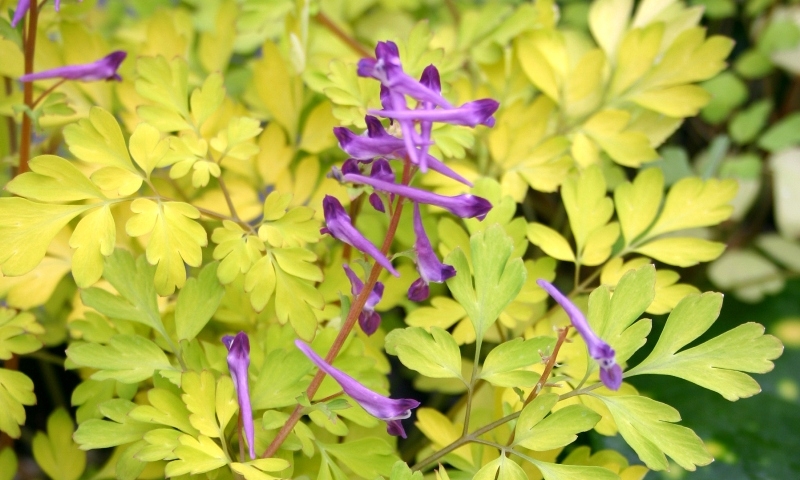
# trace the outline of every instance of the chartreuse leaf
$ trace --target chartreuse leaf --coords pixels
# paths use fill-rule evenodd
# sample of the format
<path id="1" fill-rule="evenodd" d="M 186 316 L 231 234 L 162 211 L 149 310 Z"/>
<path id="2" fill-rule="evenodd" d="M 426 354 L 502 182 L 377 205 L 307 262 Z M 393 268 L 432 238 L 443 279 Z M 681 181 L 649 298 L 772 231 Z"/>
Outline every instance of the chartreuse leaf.
<path id="1" fill-rule="evenodd" d="M 133 174 L 138 175 L 129 155 L 121 129 L 113 115 L 100 107 L 93 107 L 90 111 L 89 117 L 64 128 L 64 137 L 71 153 L 84 162 L 117 168 Z"/>
<path id="2" fill-rule="evenodd" d="M 221 154 L 221 157 L 229 157 L 241 160 L 248 160 L 259 152 L 259 148 L 253 139 L 262 131 L 259 120 L 243 117 L 238 117 L 230 120 L 225 129 L 221 130 L 215 137 L 210 140 L 209 145 Z"/>
<path id="3" fill-rule="evenodd" d="M 577 263 L 593 266 L 603 263 L 611 253 L 611 249 L 619 234 L 619 226 L 616 222 L 608 223 L 613 213 L 614 208 L 612 200 L 606 197 L 606 184 L 601 168 L 595 165 L 588 168 L 581 173 L 580 177 L 567 179 L 562 186 L 561 195 L 569 218 L 570 224 L 576 243 Z"/>
<path id="4" fill-rule="evenodd" d="M 224 376 L 215 382 L 214 375 L 209 371 L 205 370 L 200 373 L 194 372 L 183 373 L 181 385 L 183 392 L 182 399 L 191 415 L 189 417 L 190 424 L 203 435 L 213 438 L 223 438 L 225 428 L 238 407 L 233 384 L 230 377 Z"/>
<path id="5" fill-rule="evenodd" d="M 515 299 L 525 282 L 526 272 L 522 259 L 518 258 L 511 259 L 513 244 L 500 225 L 495 225 L 481 232 L 475 234 L 469 239 L 474 276 L 474 284 L 470 274 L 470 266 L 464 253 L 460 248 L 452 251 L 444 262 L 456 267 L 457 275 L 446 282 L 456 300 L 463 306 L 472 321 L 479 339 L 483 336 L 510 302 Z"/>
<path id="6" fill-rule="evenodd" d="M 456 441 L 461 436 L 463 428 L 461 424 L 456 424 L 443 414 L 434 409 L 422 407 L 416 411 L 416 418 L 415 425 L 432 443 L 434 448 L 439 450 Z M 467 470 L 474 468 L 472 452 L 467 445 L 461 447 L 444 457 L 445 461 L 459 468 Z"/>
<path id="7" fill-rule="evenodd" d="M 46 333 L 44 327 L 36 321 L 36 318 L 30 312 L 23 312 L 19 313 L 12 309 L 4 308 L 0 308 L 0 360 L 7 360 L 11 358 L 13 354 L 22 355 L 36 351 L 42 347 L 42 342 L 35 336 Z"/>
<path id="8" fill-rule="evenodd" d="M 213 253 L 214 258 L 221 261 L 217 270 L 218 280 L 224 285 L 231 283 L 241 274 L 247 273 L 253 264 L 262 258 L 265 247 L 264 243 L 257 236 L 249 234 L 238 224 L 229 220 L 223 220 L 223 226 L 215 229 L 211 238 L 212 242 L 217 244 Z"/>
<path id="9" fill-rule="evenodd" d="M 244 463 L 233 462 L 230 466 L 233 471 L 242 476 L 247 480 L 273 480 L 277 478 L 264 472 L 279 472 L 288 468 L 290 465 L 288 461 L 280 458 L 263 458 Z"/>
<path id="10" fill-rule="evenodd" d="M 134 237 L 150 234 L 147 250 L 147 260 L 153 265 L 157 265 L 155 276 L 156 291 L 161 295 L 171 295 L 177 287 L 182 287 L 186 279 L 186 264 L 197 268 L 202 262 L 202 247 L 207 245 L 207 236 L 202 226 L 192 219 L 200 218 L 199 212 L 194 206 L 180 202 L 157 202 L 139 197 L 131 205 L 131 210 L 135 213 L 126 224 L 126 232 Z"/>
<path id="11" fill-rule="evenodd" d="M 296 398 L 308 387 L 308 381 L 303 379 L 311 370 L 312 365 L 301 351 L 295 348 L 287 350 L 279 348 L 272 351 L 267 355 L 251 388 L 252 406 L 254 410 L 278 408 L 296 404 Z"/>
<path id="12" fill-rule="evenodd" d="M 684 237 L 676 237 L 674 238 L 664 238 L 648 242 L 635 250 L 637 252 L 668 264 L 684 267 L 692 266 L 702 262 L 707 262 L 716 259 L 721 255 L 725 248 L 725 244 L 710 241 L 698 238 Z"/>
<path id="13" fill-rule="evenodd" d="M 169 143 L 168 139 L 162 139 L 159 130 L 145 122 L 139 124 L 129 138 L 129 149 L 132 156 L 137 165 L 144 171 L 145 175 L 149 178 L 152 170 L 160 164 L 169 151 Z"/>
<path id="14" fill-rule="evenodd" d="M 715 225 L 727 219 L 734 210 L 730 203 L 737 191 L 737 184 L 735 180 L 729 179 L 724 180 L 712 179 L 704 181 L 699 178 L 691 177 L 682 179 L 673 185 L 668 194 L 662 210 L 656 222 L 648 232 L 646 238 L 651 238 L 666 233 L 685 229 Z"/>
<path id="15" fill-rule="evenodd" d="M 76 480 L 83 474 L 86 463 L 86 454 L 74 443 L 72 438 L 74 426 L 68 412 L 62 408 L 58 408 L 49 417 L 47 423 L 47 434 L 40 431 L 35 436 L 32 443 L 33 454 L 37 463 L 48 476 L 55 480 Z"/>
<path id="16" fill-rule="evenodd" d="M 525 472 L 519 465 L 502 453 L 498 458 L 488 463 L 484 466 L 473 476 L 473 480 L 494 480 L 498 479 L 519 480 L 528 480 L 528 476 Z"/>
<path id="17" fill-rule="evenodd" d="M 192 92 L 190 100 L 191 112 L 191 117 L 196 128 L 200 129 L 205 121 L 218 109 L 224 100 L 225 96 L 225 90 L 223 84 L 224 79 L 222 75 L 215 72 L 207 76 L 203 83 L 202 87 L 196 89 Z"/>
<path id="18" fill-rule="evenodd" d="M 562 463 L 566 465 L 577 465 L 600 466 L 619 474 L 621 480 L 642 480 L 649 471 L 644 465 L 636 465 L 630 466 L 627 458 L 618 452 L 610 449 L 597 451 L 593 455 L 589 446 L 582 446 L 576 448 L 569 453 Z"/>
<path id="19" fill-rule="evenodd" d="M 547 255 L 556 259 L 564 261 L 575 262 L 575 255 L 566 239 L 558 232 L 547 226 L 539 223 L 533 222 L 528 225 L 527 232 L 527 236 L 530 242 L 542 249 Z"/>
<path id="20" fill-rule="evenodd" d="M 624 166 L 637 167 L 644 163 L 658 159 L 658 153 L 653 149 L 647 136 L 641 132 L 628 129 L 631 118 L 630 112 L 622 110 L 605 109 L 590 117 L 582 126 L 583 132 L 617 163 Z"/>
<path id="21" fill-rule="evenodd" d="M 188 474 L 194 475 L 212 471 L 231 463 L 222 448 L 213 440 L 206 436 L 200 435 L 196 438 L 189 435 L 181 435 L 178 440 L 179 444 L 173 451 L 177 459 L 170 462 L 166 465 L 164 473 L 167 477 L 171 477 Z"/>
<path id="22" fill-rule="evenodd" d="M 0 431 L 4 432 L 12 438 L 19 438 L 21 432 L 19 426 L 25 423 L 26 416 L 24 405 L 34 405 L 36 402 L 36 397 L 33 392 L 34 385 L 32 381 L 25 375 L 17 371 L 0 368 Z"/>
<path id="23" fill-rule="evenodd" d="M 189 278 L 178 296 L 175 308 L 175 325 L 178 341 L 185 340 L 192 340 L 204 327 L 218 308 L 224 294 L 224 290 L 217 278 L 218 262 L 212 262 L 203 267 L 197 278 Z"/>
<path id="24" fill-rule="evenodd" d="M 625 245 L 629 245 L 648 229 L 655 219 L 660 207 L 663 196 L 664 180 L 663 174 L 659 168 L 650 168 L 641 171 L 632 182 L 626 182 L 618 186 L 614 191 L 614 200 L 617 214 L 625 242 Z"/>
<path id="25" fill-rule="evenodd" d="M 99 280 L 103 272 L 104 259 L 113 253 L 116 240 L 116 227 L 110 207 L 107 203 L 82 218 L 75 228 L 69 242 L 70 247 L 75 249 L 72 259 L 72 273 L 78 286 L 84 288 L 90 286 Z"/>
<path id="26" fill-rule="evenodd" d="M 680 276 L 676 271 L 662 269 L 656 271 L 655 286 L 655 297 L 645 312 L 652 314 L 667 314 L 686 296 L 693 293 L 699 293 L 698 289 L 691 284 L 678 283 Z M 611 259 L 603 268 L 600 283 L 612 287 L 618 284 L 625 273 L 632 270 L 636 270 L 651 263 L 649 259 L 642 257 L 637 257 L 625 262 L 620 258 Z"/>
<path id="27" fill-rule="evenodd" d="M 253 68 L 255 76 L 263 81 L 255 82 L 255 89 L 258 97 L 276 122 L 281 125 L 292 139 L 297 137 L 302 101 L 302 81 L 300 77 L 292 74 L 292 69 L 287 65 L 281 52 L 275 43 L 266 41 L 263 45 L 263 55 L 259 61 L 255 63 Z"/>
<path id="28" fill-rule="evenodd" d="M 170 363 L 166 355 L 155 343 L 140 335 L 133 335 L 122 334 L 111 337 L 108 346 L 95 343 L 73 343 L 66 352 L 69 359 L 79 366 L 90 367 L 99 370 L 90 377 L 96 380 L 114 379 L 124 383 L 137 383 L 153 376 L 154 372 L 163 370 L 178 371 Z"/>
<path id="29" fill-rule="evenodd" d="M 525 369 L 542 361 L 542 353 L 552 347 L 555 340 L 551 337 L 535 337 L 527 340 L 518 338 L 502 343 L 489 352 L 484 362 L 479 378 L 486 380 L 496 386 L 507 387 L 532 387 L 541 376 L 537 373 Z"/>
<path id="30" fill-rule="evenodd" d="M 333 128 L 339 125 L 339 121 L 334 117 L 331 103 L 327 101 L 323 101 L 318 104 L 309 114 L 304 124 L 300 142 L 299 148 L 313 154 L 319 153 L 326 149 L 336 145 L 336 139 L 333 133 Z"/>
<path id="31" fill-rule="evenodd" d="M 397 355 L 401 362 L 407 367 L 431 378 L 458 378 L 464 381 L 461 372 L 461 356 L 456 340 L 445 330 L 434 326 L 430 328 L 430 333 L 419 327 L 411 327 L 403 329 L 395 329 L 387 335 L 385 341 L 387 353 Z"/>
<path id="32" fill-rule="evenodd" d="M 535 465 L 540 472 L 545 480 L 620 480 L 620 477 L 608 469 L 600 467 L 590 466 L 568 465 L 551 463 L 538 460 L 525 456 L 524 459 Z"/>
<path id="33" fill-rule="evenodd" d="M 89 205 L 70 205 L 42 204 L 18 197 L 0 198 L 0 244 L 4 245 L 0 253 L 0 266 L 4 275 L 9 276 L 19 276 L 29 272 L 37 266 L 45 255 L 48 247 L 55 236 L 74 218 L 81 213 L 93 207 Z"/>
<path id="34" fill-rule="evenodd" d="M 758 383 L 751 377 L 742 372 L 755 373 L 765 373 L 773 369 L 772 360 L 780 356 L 783 350 L 781 342 L 775 337 L 763 334 L 764 327 L 755 323 L 746 323 L 701 344 L 683 351 L 679 350 L 702 335 L 717 319 L 722 302 L 722 294 L 709 292 L 701 295 L 690 295 L 683 299 L 673 310 L 657 343 L 650 355 L 625 376 L 630 376 L 642 374 L 661 374 L 679 377 L 714 391 L 731 401 L 752 396 L 761 391 Z"/>
<path id="35" fill-rule="evenodd" d="M 54 155 L 43 155 L 33 158 L 29 163 L 30 172 L 26 172 L 15 177 L 5 187 L 10 193 L 33 200 L 45 202 L 57 202 L 62 203 L 96 198 L 101 199 L 105 198 L 100 190 L 83 173 L 78 170 L 72 162 Z"/>
<path id="36" fill-rule="evenodd" d="M 16 456 L 12 447 L 4 447 L 0 452 L 0 480 L 13 480 L 17 473 L 18 463 Z"/>
<path id="37" fill-rule="evenodd" d="M 399 461 L 394 464 L 390 475 L 389 480 L 423 480 L 423 476 L 422 472 L 418 471 L 412 471 L 406 463 L 402 461 Z"/>
<path id="38" fill-rule="evenodd" d="M 341 462 L 361 478 L 372 479 L 380 475 L 389 476 L 395 462 L 399 460 L 393 447 L 380 438 L 363 438 L 351 442 L 334 444 L 318 444 L 325 452 L 331 455 Z"/>
<path id="39" fill-rule="evenodd" d="M 319 228 L 319 222 L 314 218 L 314 210 L 308 207 L 300 206 L 287 210 L 292 198 L 292 194 L 281 194 L 275 191 L 266 197 L 264 204 L 264 213 L 263 222 L 258 231 L 259 238 L 273 247 L 298 247 L 309 243 L 316 242 L 320 239 Z"/>
<path id="40" fill-rule="evenodd" d="M 172 427 L 191 435 L 197 435 L 198 431 L 191 425 L 189 418 L 189 412 L 186 406 L 177 395 L 168 389 L 158 388 L 154 388 L 147 391 L 147 398 L 151 405 L 140 405 L 133 409 L 128 415 L 135 420 L 148 423 L 153 423 Z"/>
<path id="41" fill-rule="evenodd" d="M 655 294 L 656 271 L 654 267 L 648 264 L 636 270 L 630 270 L 624 274 L 613 290 L 613 297 L 610 287 L 603 285 L 593 291 L 589 301 L 588 321 L 598 336 L 606 341 L 615 349 L 617 361 L 624 362 L 637 350 L 643 346 L 651 327 L 651 322 L 647 319 L 634 323 L 653 301 Z"/>
<path id="42" fill-rule="evenodd" d="M 633 3 L 629 0 L 600 0 L 592 3 L 589 13 L 589 26 L 595 39 L 609 57 L 613 56 L 617 52 L 619 44 L 622 39 L 626 29 L 632 10 Z"/>
<path id="43" fill-rule="evenodd" d="M 137 70 L 138 76 L 135 86 L 137 93 L 155 104 L 139 106 L 137 112 L 143 119 L 161 131 L 166 132 L 190 129 L 189 116 L 187 101 L 189 97 L 188 84 L 188 66 L 185 59 L 181 57 L 176 57 L 170 62 L 160 57 L 140 57 L 137 63 Z"/>
<path id="44" fill-rule="evenodd" d="M 537 397 L 523 409 L 515 427 L 514 445 L 519 445 L 535 451 L 546 451 L 567 445 L 575 441 L 578 433 L 590 430 L 600 420 L 601 416 L 582 405 L 570 405 L 550 413 L 558 401 L 558 394 L 548 393 Z"/>
<path id="45" fill-rule="evenodd" d="M 113 447 L 140 440 L 144 434 L 154 429 L 156 425 L 135 420 L 127 415 L 138 405 L 127 400 L 121 399 L 113 399 L 102 403 L 99 407 L 100 413 L 112 421 L 92 418 L 80 424 L 73 437 L 82 450 L 88 450 Z"/>
<path id="46" fill-rule="evenodd" d="M 665 455 L 669 456 L 684 469 L 694 471 L 697 465 L 707 465 L 713 461 L 713 457 L 708 453 L 701 439 L 690 429 L 676 424 L 681 418 L 678 411 L 667 405 L 639 395 L 603 396 L 592 395 L 601 400 L 610 411 L 621 434 L 626 441 L 636 452 L 641 460 L 652 470 L 666 470 L 670 467 Z"/>
<path id="47" fill-rule="evenodd" d="M 81 297 L 84 304 L 97 310 L 108 317 L 138 322 L 148 326 L 162 334 L 165 338 L 169 338 L 162 322 L 157 302 L 157 297 L 153 281 L 154 269 L 142 255 L 135 260 L 131 253 L 122 249 L 118 249 L 106 259 L 104 270 L 104 277 L 118 292 L 119 296 L 112 294 L 105 290 L 94 288 L 84 289 L 81 293 Z"/>
<path id="48" fill-rule="evenodd" d="M 793 113 L 783 118 L 770 126 L 757 142 L 760 147 L 770 152 L 774 153 L 796 145 L 800 142 L 800 133 L 797 132 L 800 128 L 800 113 Z"/>

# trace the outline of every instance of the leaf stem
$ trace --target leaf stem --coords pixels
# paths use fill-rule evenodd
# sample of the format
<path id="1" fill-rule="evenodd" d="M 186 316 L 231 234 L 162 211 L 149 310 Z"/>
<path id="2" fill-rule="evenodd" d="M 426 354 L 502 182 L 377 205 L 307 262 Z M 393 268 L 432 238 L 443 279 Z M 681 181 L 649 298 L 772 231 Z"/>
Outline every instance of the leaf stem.
<path id="1" fill-rule="evenodd" d="M 356 296 L 344 323 L 324 360 L 331 364 L 340 351 L 353 328 L 366 302 L 376 283 L 382 268 L 379 263 L 374 262 L 368 278 L 360 294 Z M 262 459 L 274 456 L 277 451 L 302 416 L 303 406 L 298 404 L 284 425 L 262 455 Z M 396 207 L 391 219 L 387 233 L 381 248 L 382 253 L 387 254 L 395 236 L 403 208 L 404 197 L 398 196 Z M 319 369 L 313 378 L 306 392 L 307 398 L 311 401 L 319 388 L 325 376 L 325 372 Z M 412 174 L 410 161 L 406 159 L 403 170 L 402 183 L 407 186 L 410 182 Z"/>
<path id="2" fill-rule="evenodd" d="M 36 107 L 43 99 L 57 88 L 63 84 L 68 80 L 66 79 L 62 79 L 57 82 L 40 94 L 33 102 L 30 107 L 32 109 Z"/>
<path id="3" fill-rule="evenodd" d="M 224 180 L 221 174 L 217 177 L 220 188 L 223 194 L 229 210 L 232 216 L 237 223 L 241 223 L 241 220 L 237 213 L 233 203 L 232 198 Z"/>
<path id="4" fill-rule="evenodd" d="M 351 48 L 355 52 L 364 57 L 372 57 L 373 54 L 365 47 L 353 37 L 343 30 L 337 25 L 326 15 L 321 11 L 314 16 L 315 20 L 322 25 Z"/>
<path id="5" fill-rule="evenodd" d="M 468 388 L 464 422 L 462 432 L 462 437 L 467 435 L 469 432 L 469 423 L 471 412 L 473 396 L 474 396 L 474 389 L 476 382 L 482 344 L 482 337 L 478 335 L 476 342 L 476 348 L 470 381 Z"/>
<path id="6" fill-rule="evenodd" d="M 33 1 L 30 5 L 28 13 L 28 18 L 27 33 L 24 39 L 24 73 L 27 74 L 33 73 L 33 68 L 39 8 L 37 2 Z M 32 125 L 32 119 L 26 112 L 22 118 L 22 122 L 19 155 L 19 164 L 16 175 L 29 171 L 29 163 L 31 147 Z M 25 82 L 23 88 L 23 99 L 25 104 L 29 109 L 33 108 L 33 82 Z"/>

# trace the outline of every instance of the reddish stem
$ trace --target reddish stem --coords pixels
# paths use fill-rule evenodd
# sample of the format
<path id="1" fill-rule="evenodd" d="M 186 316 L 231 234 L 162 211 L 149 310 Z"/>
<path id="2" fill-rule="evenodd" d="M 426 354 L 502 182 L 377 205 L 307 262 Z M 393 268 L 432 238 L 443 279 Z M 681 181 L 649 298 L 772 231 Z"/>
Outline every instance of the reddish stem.
<path id="1" fill-rule="evenodd" d="M 36 39 L 36 33 L 38 22 L 38 5 L 35 1 L 30 4 L 28 15 L 27 34 L 25 35 L 24 54 L 24 68 L 25 74 L 33 73 L 33 68 Z M 30 157 L 32 125 L 32 121 L 29 115 L 23 113 L 19 154 L 19 166 L 17 170 L 17 175 L 29 171 L 28 165 Z M 33 86 L 32 82 L 25 82 L 23 88 L 23 96 L 25 105 L 32 110 L 33 107 Z"/>
<path id="2" fill-rule="evenodd" d="M 348 34 L 332 21 L 330 18 L 320 11 L 320 12 L 316 14 L 314 18 L 338 38 L 348 45 L 353 50 L 360 55 L 364 57 L 372 57 L 372 52 L 362 45 L 354 38 Z"/>
<path id="3" fill-rule="evenodd" d="M 327 363 L 332 363 L 342 348 L 347 338 L 354 327 L 359 315 L 362 311 L 368 297 L 375 285 L 382 268 L 376 261 L 360 294 L 355 298 L 344 324 L 334 341 L 325 359 Z M 301 405 L 297 405 L 288 420 L 279 431 L 262 456 L 266 458 L 274 456 L 278 449 L 288 436 L 301 417 L 303 408 Z M 404 198 L 398 196 L 397 205 L 392 216 L 387 233 L 381 248 L 383 255 L 387 254 L 394 238 L 401 216 Z M 305 393 L 310 402 L 319 388 L 326 374 L 323 370 L 318 370 Z M 411 172 L 410 161 L 405 161 L 404 166 L 402 184 L 408 185 L 411 178 Z"/>

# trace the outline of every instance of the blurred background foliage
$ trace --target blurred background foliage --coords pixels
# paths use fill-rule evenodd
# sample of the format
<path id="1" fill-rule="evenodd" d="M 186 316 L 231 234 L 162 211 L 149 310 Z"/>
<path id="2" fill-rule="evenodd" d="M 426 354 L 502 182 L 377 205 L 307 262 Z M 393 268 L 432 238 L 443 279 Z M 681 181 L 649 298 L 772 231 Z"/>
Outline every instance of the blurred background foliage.
<path id="1" fill-rule="evenodd" d="M 708 36 L 723 35 L 736 41 L 727 61 L 731 67 L 701 84 L 711 101 L 669 136 L 647 167 L 662 169 L 667 187 L 688 176 L 737 180 L 739 187 L 732 219 L 718 227 L 696 232 L 699 237 L 719 239 L 728 249 L 714 263 L 682 270 L 683 280 L 702 288 L 728 292 L 719 321 L 699 342 L 749 320 L 761 323 L 787 347 L 773 372 L 758 378 L 764 393 L 731 404 L 718 395 L 682 381 L 677 389 L 671 383 L 639 377 L 631 382 L 643 392 L 680 410 L 686 423 L 706 441 L 718 461 L 695 472 L 650 472 L 647 479 L 788 479 L 800 476 L 800 430 L 800 280 L 800 215 L 800 2 L 771 0 L 691 0 L 687 15 L 701 16 Z M 531 92 L 516 87 L 523 77 L 506 44 L 523 30 L 514 19 L 556 23 L 562 31 L 589 35 L 589 0 L 549 2 L 429 0 L 323 0 L 306 3 L 283 0 L 85 0 L 80 4 L 65 2 L 62 13 L 68 21 L 58 24 L 45 12 L 43 38 L 63 36 L 83 48 L 72 62 L 98 57 L 107 47 L 79 24 L 85 18 L 116 44 L 136 44 L 140 54 L 184 55 L 190 48 L 189 81 L 198 86 L 209 72 L 223 70 L 227 94 L 243 104 L 226 103 L 227 110 L 236 111 L 245 103 L 251 115 L 274 119 L 299 146 L 274 145 L 267 134 L 262 146 L 321 174 L 340 157 L 331 134 L 311 135 L 339 124 L 363 126 L 364 98 L 377 99 L 377 88 L 351 82 L 337 62 L 353 62 L 360 56 L 335 36 L 331 26 L 343 29 L 365 47 L 387 38 L 409 39 L 404 49 L 425 53 L 407 68 L 414 73 L 434 61 L 462 99 L 489 90 L 507 106 Z M 134 107 L 141 101 L 131 80 L 119 85 L 116 100 L 107 84 L 74 85 L 63 94 L 49 97 L 38 118 L 41 129 L 59 126 L 86 115 L 89 106 L 121 103 L 119 118 L 129 131 L 136 122 Z M 22 439 L 45 426 L 44 418 L 55 406 L 68 404 L 69 384 L 62 390 L 51 387 L 61 373 L 42 351 L 38 360 L 24 360 L 21 368 L 50 390 L 41 392 Z M 275 91 L 259 91 L 251 76 L 270 74 L 272 53 L 262 51 L 266 40 L 277 39 L 307 88 L 303 90 L 298 79 L 271 79 L 285 86 L 288 117 L 275 116 L 280 105 L 268 103 Z M 76 290 L 66 279 L 53 288 L 36 318 L 46 327 L 44 345 L 59 345 L 68 334 L 58 317 Z M 553 192 L 561 179 L 529 188 L 511 180 L 503 184 L 522 206 L 549 219 L 560 213 L 547 210 L 559 199 Z M 295 205 L 319 196 L 322 185 L 287 175 L 278 179 L 274 172 L 258 171 L 265 183 L 295 194 Z M 471 169 L 503 180 L 504 164 L 490 148 L 477 151 L 471 165 L 453 165 L 467 177 Z M 11 57 L 11 45 L 20 41 L 18 34 L 2 23 L 0 75 L 18 77 L 22 62 Z M 449 156 L 460 158 L 475 141 L 456 132 L 438 132 Z M 631 175 L 631 165 L 603 161 L 609 190 Z M 580 438 L 594 449 L 606 447 L 627 451 L 622 439 L 590 433 Z M 37 53 L 44 68 L 58 65 L 60 53 L 41 44 Z M 0 157 L 15 149 L 7 129 L 0 128 Z M 19 99 L 7 91 L 0 102 L 0 112 L 8 116 Z M 434 46 L 447 47 L 446 57 L 414 44 L 427 43 L 435 30 Z M 5 282 L 3 287 L 10 300 L 21 284 Z M 134 61 L 122 66 L 125 79 L 134 79 Z M 327 111 L 322 107 L 321 92 L 335 100 Z M 218 27 L 235 18 L 235 33 Z M 3 12 L 14 8 L 16 1 L 0 1 Z M 659 331 L 666 319 L 655 317 L 654 330 Z M 259 201 L 243 199 L 240 208 Z M 639 463 L 630 449 L 629 461 Z M 252 66 L 252 57 L 265 59 Z M 648 346 L 636 355 L 646 357 Z M 447 192 L 447 183 L 435 187 Z"/>

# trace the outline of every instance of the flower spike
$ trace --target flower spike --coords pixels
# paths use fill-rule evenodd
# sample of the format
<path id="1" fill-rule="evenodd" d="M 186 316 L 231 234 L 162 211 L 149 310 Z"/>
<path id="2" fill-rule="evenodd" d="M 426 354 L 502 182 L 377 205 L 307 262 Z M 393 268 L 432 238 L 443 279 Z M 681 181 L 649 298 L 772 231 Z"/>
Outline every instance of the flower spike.
<path id="1" fill-rule="evenodd" d="M 121 81 L 121 77 L 116 72 L 128 54 L 124 51 L 115 51 L 103 58 L 91 63 L 85 64 L 66 66 L 24 75 L 20 77 L 20 81 L 25 82 L 29 82 L 37 80 L 57 78 L 82 81 L 113 80 Z"/>
<path id="2" fill-rule="evenodd" d="M 482 197 L 466 194 L 450 197 L 407 186 L 384 181 L 374 178 L 356 174 L 346 174 L 342 176 L 344 181 L 360 184 L 370 185 L 377 190 L 406 197 L 415 202 L 439 206 L 462 218 L 477 218 L 481 221 L 488 213 L 492 207 L 491 203 Z"/>
<path id="3" fill-rule="evenodd" d="M 417 267 L 420 274 L 420 278 L 413 282 L 408 291 L 408 298 L 413 301 L 422 301 L 428 298 L 429 294 L 429 283 L 434 282 L 441 283 L 454 276 L 457 273 L 454 267 L 440 262 L 434 251 L 425 231 L 422 222 L 419 205 L 415 203 L 414 208 L 414 230 L 416 237 L 414 248 L 417 258 Z"/>
<path id="4" fill-rule="evenodd" d="M 368 296 L 365 304 L 359 316 L 359 324 L 364 332 L 369 336 L 376 332 L 380 324 L 381 317 L 375 310 L 376 305 L 380 302 L 384 291 L 384 284 L 381 282 L 377 282 Z M 347 276 L 351 283 L 351 292 L 354 298 L 360 294 L 364 288 L 364 284 L 355 272 L 350 268 L 348 264 L 344 264 L 343 267 Z"/>
<path id="5" fill-rule="evenodd" d="M 622 369 L 616 362 L 614 349 L 596 335 L 589 325 L 587 320 L 581 311 L 572 302 L 550 283 L 540 278 L 536 283 L 542 288 L 560 304 L 570 318 L 572 324 L 584 340 L 588 348 L 590 356 L 597 361 L 600 366 L 600 379 L 606 387 L 612 390 L 619 390 L 622 380 Z"/>
<path id="6" fill-rule="evenodd" d="M 249 449 L 249 454 L 251 459 L 255 459 L 254 428 L 252 410 L 250 400 L 248 370 L 250 361 L 249 357 L 250 349 L 249 338 L 245 332 L 240 331 L 236 336 L 225 335 L 221 340 L 228 350 L 227 360 L 230 372 L 233 379 L 240 409 L 240 416 L 242 420 Z"/>
<path id="7" fill-rule="evenodd" d="M 379 394 L 369 389 L 345 373 L 329 364 L 322 358 L 306 343 L 298 339 L 295 344 L 315 365 L 336 380 L 342 388 L 344 393 L 348 395 L 371 415 L 386 422 L 388 434 L 407 438 L 401 420 L 411 417 L 411 409 L 417 408 L 421 403 L 413 399 L 393 399 Z"/>
<path id="8" fill-rule="evenodd" d="M 394 276 L 399 277 L 399 273 L 394 268 L 391 263 L 382 252 L 361 234 L 352 224 L 351 219 L 337 198 L 327 194 L 323 200 L 323 208 L 326 226 L 319 231 L 324 234 L 327 233 L 331 235 L 335 238 L 352 246 L 359 250 L 368 254 L 373 257 L 376 261 Z"/>

